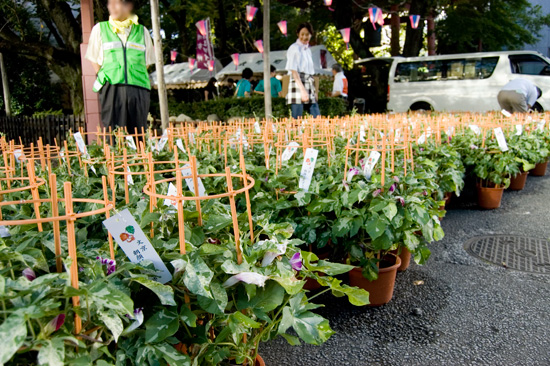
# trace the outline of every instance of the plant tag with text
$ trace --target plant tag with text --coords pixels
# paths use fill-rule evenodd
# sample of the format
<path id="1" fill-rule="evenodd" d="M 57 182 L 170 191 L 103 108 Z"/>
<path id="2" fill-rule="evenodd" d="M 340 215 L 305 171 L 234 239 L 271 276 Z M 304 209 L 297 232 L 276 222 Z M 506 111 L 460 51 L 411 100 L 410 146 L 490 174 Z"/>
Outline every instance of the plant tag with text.
<path id="1" fill-rule="evenodd" d="M 184 153 L 186 153 L 185 146 L 184 148 L 183 141 L 181 139 L 177 139 L 176 142 L 176 146 Z"/>
<path id="2" fill-rule="evenodd" d="M 522 135 L 523 131 L 523 125 L 518 125 L 520 124 L 516 125 L 515 126 L 516 131 L 515 135 L 518 136 Z"/>
<path id="3" fill-rule="evenodd" d="M 423 133 L 419 138 L 417 141 L 418 144 L 424 144 L 426 141 L 426 133 Z"/>
<path id="4" fill-rule="evenodd" d="M 500 150 L 504 152 L 508 151 L 508 148 L 505 137 L 501 128 L 502 127 L 497 127 L 499 128 L 495 128 L 494 131 Z"/>
<path id="5" fill-rule="evenodd" d="M 368 181 L 369 180 L 370 180 L 374 167 L 379 159 L 381 155 L 380 152 L 372 150 L 363 169 L 363 173 Z"/>
<path id="6" fill-rule="evenodd" d="M 186 164 L 181 170 L 182 176 L 188 178 L 185 178 L 186 183 L 190 191 L 196 196 L 207 196 L 203 183 L 200 177 L 197 177 L 198 191 L 198 195 L 197 195 L 194 184 L 192 176 L 192 172 L 190 164 Z"/>
<path id="7" fill-rule="evenodd" d="M 507 111 L 508 110 L 502 109 L 501 112 L 504 116 L 509 118 L 510 117 L 513 115 Z"/>
<path id="8" fill-rule="evenodd" d="M 133 176 L 131 174 L 127 174 L 127 181 L 128 185 L 134 185 L 134 183 Z M 127 172 L 130 173 L 131 173 L 131 171 L 129 167 L 127 167 Z"/>
<path id="9" fill-rule="evenodd" d="M 363 125 L 360 125 L 360 130 L 359 134 L 360 142 L 365 142 L 366 137 L 365 128 Z"/>
<path id="10" fill-rule="evenodd" d="M 160 140 L 158 141 L 157 146 L 157 152 L 160 152 L 165 146 L 168 141 L 168 130 L 165 130 Z"/>
<path id="11" fill-rule="evenodd" d="M 144 260 L 148 260 L 152 262 L 158 273 L 157 281 L 164 284 L 172 279 L 172 275 L 136 221 L 127 208 L 110 218 L 103 221 L 103 224 L 132 263 L 139 263 Z"/>
<path id="12" fill-rule="evenodd" d="M 75 132 L 74 135 L 75 141 L 80 152 L 86 156 L 88 157 L 87 148 L 82 136 L 80 132 Z"/>
<path id="13" fill-rule="evenodd" d="M 126 136 L 125 138 L 128 146 L 132 149 L 135 150 L 137 150 L 137 146 L 136 145 L 133 137 L 131 136 Z"/>
<path id="14" fill-rule="evenodd" d="M 282 162 L 288 161 L 294 154 L 299 146 L 300 145 L 296 142 L 290 142 L 282 154 L 281 157 Z"/>
<path id="15" fill-rule="evenodd" d="M 469 124 L 469 128 L 477 135 L 480 135 L 481 134 L 481 130 L 480 130 L 479 126 L 471 124 L 470 126 Z"/>
<path id="16" fill-rule="evenodd" d="M 261 129 L 260 125 L 258 121 L 257 120 L 254 124 L 254 129 L 256 134 L 261 134 Z"/>
<path id="17" fill-rule="evenodd" d="M 167 196 L 174 196 L 174 198 L 176 197 L 178 193 L 177 190 L 176 186 L 172 183 L 169 183 L 167 194 Z M 177 201 L 174 199 L 173 200 L 169 199 L 165 199 L 163 203 L 167 206 L 172 206 L 175 208 L 177 208 Z"/>
<path id="18" fill-rule="evenodd" d="M 299 188 L 303 189 L 307 192 L 310 186 L 312 179 L 312 177 L 317 159 L 318 154 L 318 150 L 311 148 L 307 148 L 304 157 L 304 159 L 300 175 L 299 184 Z"/>

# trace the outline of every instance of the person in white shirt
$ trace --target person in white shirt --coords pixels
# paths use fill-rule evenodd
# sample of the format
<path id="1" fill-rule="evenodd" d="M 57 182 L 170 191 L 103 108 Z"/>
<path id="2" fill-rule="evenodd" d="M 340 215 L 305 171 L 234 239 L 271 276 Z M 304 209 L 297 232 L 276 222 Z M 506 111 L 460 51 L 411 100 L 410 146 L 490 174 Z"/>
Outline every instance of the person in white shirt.
<path id="1" fill-rule="evenodd" d="M 133 0 L 108 0 L 109 20 L 96 24 L 92 29 L 85 58 L 89 60 L 98 75 L 93 87 L 94 92 L 98 92 L 101 110 L 101 121 L 104 128 L 126 127 L 130 133 L 134 133 L 146 127 L 150 101 L 150 82 L 147 66 L 155 63 L 154 49 L 150 34 L 146 28 L 138 23 L 138 17 L 133 12 Z"/>
<path id="2" fill-rule="evenodd" d="M 332 67 L 332 73 L 334 77 L 333 89 L 331 96 L 334 97 L 339 97 L 347 99 L 348 95 L 348 81 L 346 77 L 340 64 L 334 64 Z"/>
<path id="3" fill-rule="evenodd" d="M 510 113 L 518 112 L 523 113 L 527 112 L 532 109 L 535 103 L 542 95 L 541 89 L 539 88 L 529 80 L 519 78 L 511 81 L 502 88 L 497 97 L 500 107 Z"/>
<path id="4" fill-rule="evenodd" d="M 302 23 L 297 28 L 296 33 L 298 38 L 296 42 L 290 46 L 287 52 L 287 61 L 286 68 L 290 76 L 288 92 L 286 96 L 286 103 L 291 106 L 291 113 L 293 118 L 297 118 L 302 116 L 304 110 L 304 106 L 309 107 L 309 113 L 314 117 L 320 116 L 320 112 L 318 104 L 318 100 L 313 77 L 314 73 L 314 66 L 311 51 L 309 47 L 309 42 L 313 34 L 313 29 L 310 23 Z"/>

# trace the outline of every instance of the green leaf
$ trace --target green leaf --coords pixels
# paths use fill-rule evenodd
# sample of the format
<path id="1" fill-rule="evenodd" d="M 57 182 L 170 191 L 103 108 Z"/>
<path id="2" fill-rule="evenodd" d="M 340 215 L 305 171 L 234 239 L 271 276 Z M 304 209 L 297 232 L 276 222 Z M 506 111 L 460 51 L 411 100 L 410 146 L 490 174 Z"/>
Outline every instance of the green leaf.
<path id="1" fill-rule="evenodd" d="M 200 246 L 199 251 L 202 255 L 218 255 L 223 253 L 228 250 L 227 249 L 226 247 L 219 245 L 218 245 L 206 243 Z"/>
<path id="2" fill-rule="evenodd" d="M 146 287 L 156 294 L 163 305 L 175 306 L 176 304 L 174 297 L 174 293 L 173 288 L 167 285 L 164 285 L 156 281 L 151 280 L 143 276 L 138 276 L 130 278 L 132 279 L 130 280 L 135 281 Z"/>
<path id="3" fill-rule="evenodd" d="M 210 298 L 212 297 L 209 286 L 214 274 L 196 251 L 189 256 L 183 277 L 184 282 L 189 291 L 194 294 Z"/>
<path id="4" fill-rule="evenodd" d="M 127 232 L 131 234 L 134 234 L 135 232 L 135 230 L 133 226 L 130 225 L 126 227 L 125 230 Z"/>
<path id="5" fill-rule="evenodd" d="M 345 216 L 344 216 L 337 219 L 332 228 L 332 234 L 337 237 L 342 237 L 349 233 L 351 230 L 353 217 Z"/>
<path id="6" fill-rule="evenodd" d="M 323 260 L 319 260 L 316 264 L 311 264 L 310 269 L 311 271 L 320 272 L 333 276 L 339 275 L 351 271 L 354 267 L 353 265 L 349 265 L 345 264 L 332 262 Z"/>
<path id="7" fill-rule="evenodd" d="M 2 345 L 0 348 L 0 364 L 3 364 L 9 361 L 17 351 L 23 344 L 27 335 L 27 328 L 24 317 L 16 313 L 12 313 L 0 326 L 0 338 L 2 341 Z"/>
<path id="8" fill-rule="evenodd" d="M 393 202 L 389 202 L 382 210 L 385 215 L 388 219 L 390 222 L 393 218 L 397 213 L 397 207 L 395 203 Z"/>
<path id="9" fill-rule="evenodd" d="M 292 346 L 299 346 L 301 343 L 298 337 L 284 333 L 279 335 L 286 339 L 288 343 Z"/>
<path id="10" fill-rule="evenodd" d="M 154 344 L 153 346 L 157 351 L 158 354 L 162 355 L 165 361 L 171 365 L 186 366 L 191 366 L 191 361 L 189 356 L 177 351 L 175 348 L 166 342 L 158 344 Z"/>
<path id="11" fill-rule="evenodd" d="M 167 338 L 175 334 L 179 327 L 179 322 L 177 313 L 171 310 L 166 309 L 162 309 L 153 315 L 145 324 L 146 329 L 145 336 L 145 341 L 148 343 L 158 343 L 163 341 Z"/>
<path id="12" fill-rule="evenodd" d="M 211 282 L 210 285 L 211 298 L 198 295 L 197 299 L 199 304 L 201 308 L 213 314 L 223 315 L 228 302 L 228 298 L 227 293 L 225 289 L 222 285 L 217 282 Z"/>
<path id="13" fill-rule="evenodd" d="M 158 223 L 160 219 L 161 215 L 160 213 L 155 213 L 148 212 L 143 215 L 140 224 L 141 229 L 146 227 L 152 223 Z M 126 231 L 132 234 L 134 234 L 133 229 L 134 231 L 133 227 L 129 226 L 126 228 L 132 228 L 132 231 Z"/>
<path id="14" fill-rule="evenodd" d="M 90 287 L 89 290 L 90 304 L 92 304 L 98 309 L 111 309 L 120 314 L 132 314 L 134 305 L 132 299 L 113 285 L 109 283 L 101 282 L 97 282 Z"/>
<path id="15" fill-rule="evenodd" d="M 275 276 L 273 279 L 281 285 L 289 295 L 294 295 L 301 291 L 305 283 L 305 281 L 299 280 L 294 277 L 285 277 Z"/>
<path id="16" fill-rule="evenodd" d="M 124 327 L 122 321 L 118 315 L 112 311 L 102 312 L 104 311 L 98 311 L 99 318 L 111 332 L 115 341 L 118 342 L 118 337 L 122 334 Z"/>
<path id="17" fill-rule="evenodd" d="M 255 321 L 241 312 L 237 311 L 238 312 L 234 312 L 231 316 L 233 320 L 240 324 L 242 324 L 248 328 L 260 328 L 261 324 Z"/>
<path id="18" fill-rule="evenodd" d="M 268 281 L 264 288 L 258 288 L 255 296 L 249 300 L 246 295 L 240 296 L 237 302 L 237 306 L 238 310 L 242 310 L 248 308 L 261 310 L 266 313 L 272 311 L 282 304 L 285 294 L 284 288 L 274 281 Z"/>
<path id="19" fill-rule="evenodd" d="M 372 240 L 374 240 L 383 234 L 387 226 L 387 224 L 377 215 L 375 214 L 367 221 L 366 226 L 366 230 Z"/>
<path id="20" fill-rule="evenodd" d="M 326 277 L 319 277 L 318 282 L 323 286 L 329 286 L 334 296 L 338 297 L 347 296 L 349 301 L 352 305 L 359 306 L 363 306 L 369 304 L 369 294 L 366 290 L 346 285 L 341 285 L 342 281 L 334 278 Z"/>
<path id="21" fill-rule="evenodd" d="M 38 365 L 55 366 L 64 366 L 65 349 L 63 340 L 59 338 L 54 338 L 51 340 L 47 340 L 43 342 L 38 355 Z"/>
<path id="22" fill-rule="evenodd" d="M 197 317 L 191 310 L 188 306 L 187 304 L 183 304 L 180 311 L 180 319 L 186 324 L 191 327 L 196 327 L 196 323 Z"/>

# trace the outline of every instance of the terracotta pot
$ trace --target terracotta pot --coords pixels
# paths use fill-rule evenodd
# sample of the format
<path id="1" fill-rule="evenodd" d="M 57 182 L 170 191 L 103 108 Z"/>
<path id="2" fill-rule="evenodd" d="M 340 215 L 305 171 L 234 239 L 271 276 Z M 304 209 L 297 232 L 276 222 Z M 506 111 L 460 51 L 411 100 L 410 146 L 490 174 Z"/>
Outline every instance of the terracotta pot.
<path id="1" fill-rule="evenodd" d="M 453 193 L 451 192 L 446 192 L 444 196 L 445 206 L 449 205 L 450 204 Z"/>
<path id="2" fill-rule="evenodd" d="M 411 253 L 407 248 L 403 246 L 396 250 L 390 252 L 393 254 L 398 255 L 401 261 L 401 264 L 397 271 L 399 272 L 403 272 L 404 271 L 409 267 L 411 258 Z"/>
<path id="3" fill-rule="evenodd" d="M 394 254 L 388 253 L 380 263 L 378 279 L 373 281 L 370 281 L 363 276 L 361 267 L 356 267 L 349 272 L 350 285 L 359 287 L 369 292 L 369 306 L 380 306 L 386 304 L 392 299 L 397 270 L 401 264 L 401 259 Z"/>
<path id="4" fill-rule="evenodd" d="M 262 357 L 258 354 L 256 357 L 255 364 L 255 366 L 265 366 L 265 363 Z"/>
<path id="5" fill-rule="evenodd" d="M 522 190 L 524 189 L 529 172 L 523 172 L 511 178 L 510 186 L 507 188 L 510 190 L 517 191 Z"/>
<path id="6" fill-rule="evenodd" d="M 318 282 L 317 280 L 310 278 L 306 278 L 305 280 L 306 282 L 303 288 L 306 290 L 316 290 L 320 288 L 321 288 L 321 286 Z M 316 254 L 319 260 L 324 260 L 329 258 L 330 254 L 331 253 L 327 251 L 320 254 Z M 322 273 L 317 273 L 321 276 L 325 275 Z"/>
<path id="7" fill-rule="evenodd" d="M 495 209 L 500 207 L 502 197 L 504 188 L 490 188 L 478 186 L 477 188 L 478 194 L 478 204 L 481 208 L 486 209 Z"/>
<path id="8" fill-rule="evenodd" d="M 547 161 L 543 163 L 536 164 L 535 168 L 530 171 L 530 175 L 535 176 L 543 176 L 546 174 L 547 164 L 548 166 L 548 161 Z"/>

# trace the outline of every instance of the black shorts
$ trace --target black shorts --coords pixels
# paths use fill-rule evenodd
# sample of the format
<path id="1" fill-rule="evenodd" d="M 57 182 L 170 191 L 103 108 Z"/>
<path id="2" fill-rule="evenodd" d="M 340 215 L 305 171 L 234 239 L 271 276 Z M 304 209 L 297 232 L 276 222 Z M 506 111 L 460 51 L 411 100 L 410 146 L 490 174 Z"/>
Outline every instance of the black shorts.
<path id="1" fill-rule="evenodd" d="M 132 85 L 118 84 L 112 85 L 106 82 L 99 92 L 99 97 L 101 109 L 101 118 L 102 126 L 106 128 L 127 127 L 129 133 L 140 132 L 142 127 L 146 129 L 150 103 L 150 90 Z"/>

